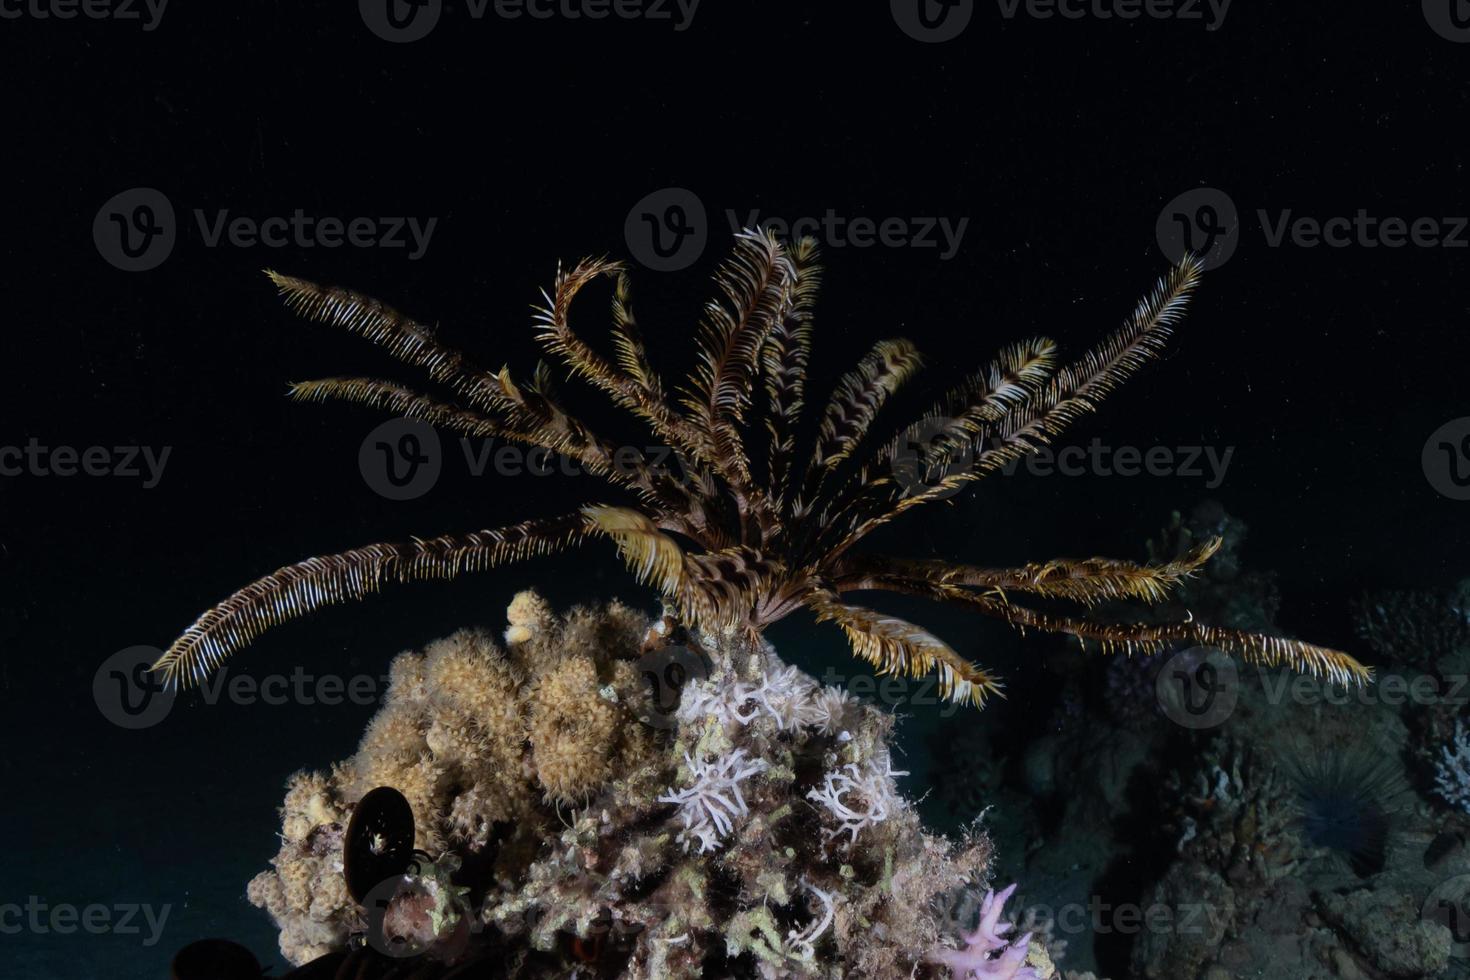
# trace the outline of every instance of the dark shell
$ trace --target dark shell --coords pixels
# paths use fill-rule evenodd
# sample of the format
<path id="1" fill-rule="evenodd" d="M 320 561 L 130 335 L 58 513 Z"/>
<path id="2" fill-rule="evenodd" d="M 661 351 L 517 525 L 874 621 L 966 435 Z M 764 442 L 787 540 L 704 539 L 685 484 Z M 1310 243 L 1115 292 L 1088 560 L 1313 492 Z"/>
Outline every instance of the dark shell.
<path id="1" fill-rule="evenodd" d="M 189 944 L 179 951 L 172 960 L 170 976 L 174 980 L 260 980 L 262 968 L 255 956 L 246 948 L 231 941 L 219 939 L 206 939 Z"/>
<path id="2" fill-rule="evenodd" d="M 350 894 L 360 905 L 375 887 L 386 879 L 407 873 L 412 861 L 415 829 L 411 807 L 401 793 L 393 787 L 378 787 L 366 794 L 356 806 L 348 826 L 343 849 L 344 876 Z"/>

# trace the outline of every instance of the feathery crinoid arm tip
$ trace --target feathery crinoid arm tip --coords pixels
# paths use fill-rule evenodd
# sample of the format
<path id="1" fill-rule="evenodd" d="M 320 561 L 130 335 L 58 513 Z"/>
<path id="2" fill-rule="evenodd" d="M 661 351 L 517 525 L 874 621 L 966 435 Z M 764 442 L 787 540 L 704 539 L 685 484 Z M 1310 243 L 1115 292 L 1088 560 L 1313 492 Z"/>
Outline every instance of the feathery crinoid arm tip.
<path id="1" fill-rule="evenodd" d="M 1364 684 L 1372 680 L 1372 670 L 1347 653 L 1298 640 L 1205 624 L 1191 618 L 1184 621 L 1158 624 L 1106 623 L 1040 612 L 991 595 L 979 594 L 956 586 L 915 585 L 914 594 L 928 593 L 932 598 L 959 603 L 1005 621 L 1015 627 L 1069 635 L 1097 642 L 1106 653 L 1117 649 L 1129 653 L 1155 654 L 1181 642 L 1214 647 L 1241 657 L 1245 662 L 1267 668 L 1284 667 L 1342 684 Z"/>
<path id="2" fill-rule="evenodd" d="M 817 452 L 812 464 L 813 468 L 830 468 L 850 456 L 865 436 L 888 398 L 901 388 L 921 367 L 922 359 L 916 347 L 905 338 L 878 341 L 859 364 L 840 379 L 832 395 L 819 426 Z"/>
<path id="3" fill-rule="evenodd" d="M 223 662 L 269 629 L 329 605 L 365 598 L 390 583 L 450 578 L 533 556 L 558 552 L 580 541 L 586 535 L 581 515 L 574 514 L 557 518 L 533 520 L 497 529 L 396 543 L 380 543 L 328 556 L 314 557 L 279 569 L 247 585 L 201 615 L 170 646 L 152 667 L 171 686 L 187 687 L 201 682 Z"/>
<path id="4" fill-rule="evenodd" d="M 1076 418 L 1094 409 L 1099 401 L 1161 350 L 1174 325 L 1182 316 L 1203 267 L 1194 255 L 1186 255 L 1137 306 L 1125 323 L 1077 361 L 1051 375 L 1049 381 L 1035 393 L 1018 399 L 1005 413 L 982 427 L 991 438 L 963 466 L 941 468 L 941 477 L 882 505 L 879 512 L 857 522 L 834 550 L 841 551 L 910 508 L 948 497 L 964 486 L 1013 461 L 1025 457 L 1063 431 Z M 1035 372 L 1038 378 L 1050 373 L 1051 351 L 1047 342 L 1037 342 Z M 944 463 L 951 440 L 941 440 L 939 452 L 926 453 L 925 464 Z M 963 438 L 971 426 L 966 423 L 957 434 Z M 979 415 L 970 422 L 986 422 Z"/>
<path id="5" fill-rule="evenodd" d="M 583 506 L 581 510 L 588 531 L 604 535 L 614 542 L 621 557 L 640 582 L 651 585 L 665 596 L 680 601 L 684 598 L 686 579 L 686 556 L 676 540 L 662 532 L 654 522 L 644 514 L 631 508 L 599 504 Z"/>
<path id="6" fill-rule="evenodd" d="M 1152 603 L 1161 602 L 1196 572 L 1217 552 L 1222 540 L 1216 537 L 1203 541 L 1177 559 L 1168 562 L 1144 564 L 1103 558 L 1057 559 L 1011 568 L 985 568 L 932 560 L 910 560 L 868 556 L 850 563 L 851 572 L 843 577 L 856 583 L 876 577 L 902 584 L 905 580 L 938 585 L 980 587 L 1072 601 L 1091 606 L 1108 601 L 1132 599 Z"/>
<path id="7" fill-rule="evenodd" d="M 440 343 L 431 329 L 376 299 L 342 288 L 325 286 L 267 269 L 266 273 L 292 311 L 303 318 L 340 328 L 369 340 L 403 363 L 424 370 L 432 380 L 448 386 L 479 408 L 494 410 L 500 406 L 491 379 L 468 361 L 463 353 Z"/>
<path id="8" fill-rule="evenodd" d="M 749 460 L 738 429 L 752 400 L 761 354 L 767 340 L 797 298 L 792 294 L 798 272 L 785 248 L 770 231 L 748 229 L 737 235 L 735 250 L 720 267 L 715 278 L 725 299 L 707 303 L 705 318 L 698 335 L 697 361 L 683 402 L 694 425 L 706 435 L 713 460 L 737 485 L 750 483 Z"/>
<path id="9" fill-rule="evenodd" d="M 951 701 L 982 707 L 989 696 L 1004 696 L 1000 681 L 985 670 L 966 660 L 936 636 L 909 622 L 868 609 L 843 603 L 830 591 L 818 590 L 806 597 L 806 604 L 815 614 L 819 622 L 834 622 L 844 631 L 855 654 L 877 667 L 880 675 L 890 673 L 918 677 L 934 671 L 937 675 L 942 696 Z"/>

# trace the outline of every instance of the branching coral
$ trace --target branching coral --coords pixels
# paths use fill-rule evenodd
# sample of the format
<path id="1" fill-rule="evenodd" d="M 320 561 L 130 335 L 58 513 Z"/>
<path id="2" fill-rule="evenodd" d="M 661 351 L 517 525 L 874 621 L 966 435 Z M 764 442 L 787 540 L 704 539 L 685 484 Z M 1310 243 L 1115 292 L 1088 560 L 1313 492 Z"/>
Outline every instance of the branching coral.
<path id="1" fill-rule="evenodd" d="M 889 757 L 885 754 L 871 759 L 861 766 L 851 763 L 824 775 L 822 787 L 809 791 L 807 798 L 820 804 L 835 827 L 827 830 L 828 837 L 835 837 L 845 832 L 849 834 L 849 846 L 857 841 L 858 833 L 887 819 L 898 800 L 893 778 L 908 772 L 892 770 Z"/>
<path id="2" fill-rule="evenodd" d="M 1470 734 L 1462 720 L 1455 723 L 1454 737 L 1450 743 L 1441 747 L 1439 759 L 1436 763 L 1435 783 L 1437 792 L 1446 802 L 1463 811 L 1470 812 Z"/>
<path id="3" fill-rule="evenodd" d="M 745 749 L 736 749 L 728 754 L 709 762 L 700 762 L 686 756 L 686 766 L 692 777 L 692 785 L 682 790 L 672 791 L 658 797 L 658 801 L 679 805 L 684 828 L 678 837 L 687 849 L 692 842 L 698 842 L 700 854 L 715 850 L 721 840 L 732 832 L 736 821 L 748 815 L 749 811 L 740 788 L 740 782 L 764 771 L 769 765 L 763 760 L 746 758 Z"/>
<path id="4" fill-rule="evenodd" d="M 952 969 L 955 980 L 969 980 L 973 978 L 993 978 L 997 980 L 1045 980 L 1036 970 L 1026 964 L 1031 936 L 1028 932 L 1012 942 L 1003 936 L 1014 929 L 1013 923 L 999 921 L 1004 905 L 1016 889 L 1014 882 L 1000 892 L 987 891 L 981 906 L 979 924 L 964 936 L 965 948 L 958 950 L 943 948 L 932 953 L 932 959 Z"/>
<path id="5" fill-rule="evenodd" d="M 336 378 L 295 384 L 291 396 L 302 401 L 345 400 L 418 418 L 462 434 L 503 438 L 563 454 L 633 498 L 631 505 L 589 504 L 567 514 L 480 531 L 372 545 L 292 564 L 255 581 L 200 616 L 154 665 L 170 682 L 194 683 L 266 629 L 331 603 L 364 598 L 390 583 L 451 577 L 602 538 L 611 541 L 638 578 L 657 587 L 687 625 L 705 632 L 753 635 L 801 607 L 844 630 L 855 653 L 884 671 L 936 675 L 945 697 L 978 705 L 1002 689 L 998 679 L 919 626 L 846 602 L 846 592 L 889 591 L 955 604 L 1020 628 L 1073 635 L 1128 652 L 1155 652 L 1178 642 L 1220 646 L 1266 666 L 1284 664 L 1341 681 L 1364 681 L 1369 672 L 1346 654 L 1297 641 L 1204 624 L 1190 616 L 1151 625 L 1110 623 L 1023 606 L 1020 599 L 1094 605 L 1107 600 L 1161 601 L 1210 558 L 1219 541 L 1205 540 L 1182 555 L 1149 565 L 1091 557 L 991 568 L 854 553 L 857 543 L 914 507 L 940 500 L 1048 443 L 1159 352 L 1184 311 L 1202 268 L 1192 256 L 1168 273 L 1118 330 L 1065 367 L 1052 340 L 1035 338 L 1012 345 L 939 398 L 917 421 L 878 429 L 888 401 L 919 370 L 919 354 L 907 340 L 882 340 L 839 380 L 807 443 L 801 439 L 814 305 L 820 274 L 811 240 L 785 245 L 769 233 L 744 232 L 716 278 L 722 297 L 707 306 L 694 372 L 676 402 L 668 396 L 636 324 L 624 266 L 599 258 L 560 272 L 537 317 L 538 339 L 569 375 L 586 381 L 647 426 L 655 440 L 680 454 L 682 476 L 631 447 L 620 447 L 565 410 L 544 363 L 528 380 L 480 368 L 436 339 L 431 329 L 370 298 L 271 272 L 289 305 L 303 316 L 361 334 L 447 391 L 443 399 L 372 378 Z M 569 313 L 577 294 L 599 278 L 613 281 L 612 358 L 597 351 L 572 330 Z M 535 610 L 506 633 L 512 644 L 534 632 Z M 763 402 L 766 436 L 758 435 Z"/>

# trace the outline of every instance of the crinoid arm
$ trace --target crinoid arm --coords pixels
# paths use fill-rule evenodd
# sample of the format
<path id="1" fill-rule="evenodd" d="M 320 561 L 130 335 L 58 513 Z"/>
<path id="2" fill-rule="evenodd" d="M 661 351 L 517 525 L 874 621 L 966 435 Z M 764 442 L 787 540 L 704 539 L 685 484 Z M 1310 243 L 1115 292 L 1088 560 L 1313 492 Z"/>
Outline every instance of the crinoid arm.
<path id="1" fill-rule="evenodd" d="M 856 655 L 874 665 L 880 674 L 900 674 L 916 678 L 936 671 L 942 696 L 957 703 L 968 702 L 980 708 L 989 696 L 1002 696 L 1002 685 L 993 675 L 966 660 L 942 640 L 912 623 L 865 608 L 844 603 L 830 589 L 816 588 L 806 599 L 806 605 L 813 610 L 819 622 L 834 622 L 845 633 Z"/>
<path id="2" fill-rule="evenodd" d="M 1222 540 L 1218 537 L 1205 540 L 1177 559 L 1163 563 L 1138 563 L 1103 558 L 1059 559 L 1007 569 L 992 569 L 935 560 L 894 559 L 877 556 L 866 556 L 843 563 L 844 574 L 840 580 L 844 589 L 882 588 L 884 583 L 916 582 L 939 586 L 972 586 L 1002 593 L 1011 592 L 1072 601 L 1091 606 L 1108 601 L 1130 599 L 1153 603 L 1163 601 L 1185 580 L 1193 575 L 1217 552 Z"/>
<path id="3" fill-rule="evenodd" d="M 386 584 L 452 578 L 535 556 L 556 553 L 581 542 L 591 529 L 584 514 L 578 513 L 555 518 L 527 521 L 504 528 L 397 543 L 379 543 L 331 555 L 310 558 L 282 568 L 247 585 L 201 615 L 161 656 L 152 667 L 171 685 L 189 686 L 202 680 L 221 663 L 270 628 L 332 604 L 361 599 L 377 592 Z"/>
<path id="4" fill-rule="evenodd" d="M 1068 635 L 1095 642 L 1106 652 L 1152 655 L 1184 642 L 1215 647 L 1242 657 L 1246 662 L 1269 668 L 1282 666 L 1339 683 L 1363 684 L 1372 680 L 1372 671 L 1345 652 L 1292 639 L 1209 625 L 1195 620 L 1161 624 L 1109 623 L 1040 611 L 1012 602 L 998 586 L 982 591 L 932 581 L 872 578 L 853 587 L 889 590 L 960 605 L 1005 621 L 1023 632 L 1028 629 Z"/>

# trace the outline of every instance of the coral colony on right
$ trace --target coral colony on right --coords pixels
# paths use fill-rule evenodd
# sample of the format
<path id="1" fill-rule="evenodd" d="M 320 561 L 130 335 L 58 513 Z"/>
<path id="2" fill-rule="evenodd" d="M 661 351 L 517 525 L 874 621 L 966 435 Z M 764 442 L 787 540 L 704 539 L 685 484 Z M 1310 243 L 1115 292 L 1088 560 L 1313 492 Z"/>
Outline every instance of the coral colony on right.
<path id="1" fill-rule="evenodd" d="M 880 341 L 842 379 L 812 426 L 803 424 L 818 272 L 814 243 L 747 231 L 720 272 L 698 341 L 698 365 L 677 400 L 670 397 L 639 334 L 622 265 L 591 259 L 559 274 L 537 318 L 537 336 L 567 378 L 588 382 L 679 454 L 678 471 L 618 446 L 564 409 L 546 363 L 525 380 L 476 367 L 413 320 L 357 294 L 271 273 L 290 305 L 305 316 L 365 337 L 431 378 L 442 397 L 376 379 L 338 378 L 293 385 L 295 400 L 350 400 L 467 434 L 511 439 L 569 455 L 628 498 L 490 530 L 369 546 L 280 568 L 205 612 L 154 667 L 181 686 L 197 682 L 266 629 L 331 603 L 361 598 L 390 583 L 444 578 L 604 538 L 664 602 L 655 615 L 615 602 L 557 611 L 533 591 L 515 596 L 501 636 L 468 629 L 392 660 L 390 689 L 354 755 L 326 770 L 291 777 L 274 867 L 252 880 L 247 893 L 279 926 L 281 951 L 303 977 L 976 977 L 1039 980 L 1060 975 L 1061 937 L 1028 910 L 1022 926 L 1003 920 L 1016 887 L 990 888 L 1008 854 L 978 821 L 952 839 L 927 831 L 894 780 L 905 774 L 891 744 L 895 717 L 785 663 L 761 630 L 800 608 L 843 629 L 855 653 L 882 672 L 936 676 L 948 699 L 978 705 L 1002 693 L 999 679 L 920 626 L 846 601 L 848 592 L 885 591 L 955 604 L 1025 630 L 1074 636 L 1084 648 L 1134 657 L 1193 646 L 1233 652 L 1262 677 L 1293 669 L 1312 682 L 1362 684 L 1370 671 L 1343 652 L 1192 614 L 1180 600 L 1210 599 L 1209 558 L 1234 545 L 1220 527 L 1177 538 L 1151 562 L 1068 558 L 1004 569 L 861 552 L 858 542 L 912 508 L 941 499 L 1046 443 L 1161 350 L 1201 273 L 1188 257 L 1098 346 L 1065 366 L 1045 337 L 1016 343 L 944 394 L 916 422 L 886 423 L 885 405 L 921 364 L 907 340 Z M 1226 740 L 1201 771 L 1182 770 L 1168 851 L 1193 862 L 1160 885 L 1164 905 L 1195 888 L 1213 889 L 1219 908 L 1237 907 L 1302 860 L 1312 840 L 1353 850 L 1360 869 L 1393 840 L 1393 804 L 1306 765 L 1300 791 L 1311 820 L 1293 820 L 1289 781 L 1252 782 L 1263 762 Z M 1191 978 L 1212 967 L 1226 937 L 1249 924 L 1231 920 L 1212 940 L 1143 949 L 1140 974 Z M 613 283 L 612 354 L 605 357 L 571 330 L 573 298 L 600 277 Z M 218 940 L 184 949 L 175 976 L 248 976 L 254 960 Z M 1443 754 L 1440 790 L 1455 803 L 1467 797 L 1464 738 Z M 1349 894 L 1322 904 L 1321 920 L 1357 921 L 1387 914 Z M 1340 799 L 1381 821 L 1365 829 L 1330 826 Z M 1132 738 L 1154 720 L 1138 712 L 1117 729 Z"/>

